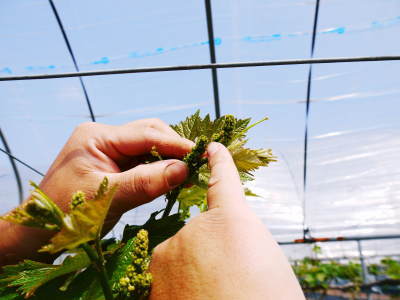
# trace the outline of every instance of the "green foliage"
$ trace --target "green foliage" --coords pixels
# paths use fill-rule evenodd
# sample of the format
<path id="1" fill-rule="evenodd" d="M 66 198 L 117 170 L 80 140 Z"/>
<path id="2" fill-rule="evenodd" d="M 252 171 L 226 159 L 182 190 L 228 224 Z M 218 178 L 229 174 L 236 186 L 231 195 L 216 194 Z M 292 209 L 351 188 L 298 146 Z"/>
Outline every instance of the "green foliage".
<path id="1" fill-rule="evenodd" d="M 336 261 L 323 261 L 317 258 L 306 257 L 303 259 L 295 262 L 292 266 L 295 273 L 299 280 L 304 291 L 309 292 L 319 292 L 323 294 L 330 289 L 339 289 L 352 292 L 354 297 L 362 288 L 364 283 L 361 264 L 354 261 L 350 261 L 341 263 Z M 379 264 L 370 264 L 367 268 L 369 274 L 379 276 L 379 280 L 375 282 L 368 282 L 369 287 L 375 284 L 380 284 L 380 280 L 396 280 L 391 284 L 396 284 L 400 278 L 400 262 L 391 258 L 386 258 L 381 260 Z M 316 245 L 312 249 L 314 253 L 321 254 L 322 252 L 320 247 Z"/>
<path id="2" fill-rule="evenodd" d="M 249 129 L 267 119 L 267 117 L 252 125 L 249 125 L 251 119 L 238 119 L 231 115 L 227 115 L 212 121 L 208 114 L 202 119 L 199 111 L 178 124 L 171 127 L 181 136 L 196 142 L 196 145 L 191 153 L 185 158 L 190 157 L 188 165 L 190 172 L 190 177 L 189 182 L 193 185 L 190 187 L 178 187 L 174 195 L 180 204 L 179 209 L 183 219 L 190 217 L 190 207 L 196 206 L 202 211 L 207 210 L 206 198 L 208 182 L 211 173 L 205 164 L 206 160 L 201 156 L 204 152 L 206 144 L 212 141 L 216 141 L 225 145 L 230 151 L 241 178 L 242 182 L 253 180 L 253 176 L 252 172 L 263 166 L 268 166 L 270 162 L 276 161 L 270 149 L 251 149 L 244 147 L 247 142 L 245 138 Z M 254 196 L 255 194 L 247 190 L 248 195 Z M 172 197 L 167 195 L 167 199 Z"/>
<path id="3" fill-rule="evenodd" d="M 70 213 L 63 213 L 58 207 L 37 185 L 33 184 L 34 190 L 29 201 L 1 218 L 7 221 L 23 225 L 57 231 L 49 243 L 40 250 L 52 253 L 61 253 L 67 250 L 75 254 L 68 256 L 61 265 L 52 265 L 26 260 L 16 265 L 4 267 L 3 272 L 0 276 L 0 300 L 20 300 L 24 297 L 34 300 L 46 299 L 69 300 L 106 300 L 141 299 L 148 295 L 152 278 L 148 270 L 151 252 L 156 246 L 177 233 L 185 224 L 184 219 L 188 218 L 191 206 L 197 206 L 202 211 L 208 210 L 206 198 L 210 171 L 207 166 L 206 149 L 209 142 L 216 141 L 226 145 L 231 152 L 242 182 L 253 180 L 253 171 L 276 160 L 269 149 L 256 150 L 245 148 L 247 131 L 255 125 L 266 120 L 266 118 L 250 126 L 250 119 L 238 119 L 230 114 L 212 121 L 208 114 L 203 119 L 198 112 L 172 127 L 182 136 L 195 142 L 194 149 L 183 158 L 189 169 L 188 181 L 166 194 L 168 202 L 161 218 L 157 218 L 161 211 L 153 213 L 144 225 L 127 225 L 124 230 L 122 241 L 108 240 L 99 240 L 103 225 L 117 187 L 110 187 L 107 178 L 102 181 L 93 199 L 88 199 L 84 193 L 78 190 L 71 198 Z M 150 152 L 148 161 L 164 160 L 154 146 Z M 171 210 L 177 199 L 179 203 L 178 213 L 170 215 Z M 255 196 L 250 190 L 246 189 L 246 195 Z"/>
<path id="4" fill-rule="evenodd" d="M 125 242 L 129 240 L 135 236 L 141 229 L 145 229 L 149 235 L 149 251 L 152 251 L 156 246 L 174 235 L 183 227 L 185 223 L 180 218 L 180 214 L 174 214 L 164 218 L 156 219 L 156 216 L 160 213 L 155 211 L 150 217 L 148 221 L 144 224 L 139 226 L 137 225 L 126 225 L 124 231 L 122 241 Z"/>
<path id="5" fill-rule="evenodd" d="M 386 258 L 380 261 L 383 266 L 383 273 L 385 273 L 389 278 L 397 280 L 400 280 L 400 262 L 390 258 Z"/>
<path id="6" fill-rule="evenodd" d="M 29 298 L 40 286 L 41 286 L 55 278 L 86 268 L 90 264 L 90 260 L 85 253 L 79 253 L 74 256 L 67 257 L 61 265 L 51 265 L 28 260 L 26 260 L 16 265 L 7 266 L 3 268 L 3 273 L 0 277 L 0 283 L 6 283 L 8 287 L 17 287 L 17 291 Z"/>
<path id="7" fill-rule="evenodd" d="M 316 254 L 321 254 L 322 252 L 322 248 L 320 246 L 316 245 L 314 245 L 312 249 L 312 252 Z"/>
<path id="8" fill-rule="evenodd" d="M 21 300 L 23 299 L 19 293 L 18 293 L 13 289 L 9 288 L 5 286 L 0 286 L 0 299 L 3 300 Z"/>
<path id="9" fill-rule="evenodd" d="M 396 280 L 400 280 L 400 261 L 392 259 L 393 258 L 387 257 L 380 261 L 380 264 L 372 264 L 368 266 L 368 272 L 373 275 L 378 276 L 384 276 L 390 279 Z"/>
<path id="10" fill-rule="evenodd" d="M 223 116 L 213 121 L 212 122 L 209 115 L 207 115 L 202 119 L 198 110 L 195 114 L 187 118 L 183 121 L 176 125 L 170 126 L 181 136 L 196 142 L 198 138 L 207 139 L 208 142 L 217 141 L 225 145 L 231 152 L 239 171 L 250 174 L 250 172 L 255 170 L 262 166 L 267 166 L 271 162 L 276 161 L 270 149 L 262 149 L 254 150 L 243 147 L 248 141 L 245 139 L 247 131 L 254 126 L 268 119 L 266 118 L 262 119 L 254 124 L 249 126 L 251 119 L 238 119 L 230 115 Z"/>
<path id="11" fill-rule="evenodd" d="M 17 224 L 44 229 L 57 231 L 61 229 L 64 223 L 64 219 L 65 217 L 63 213 L 53 201 L 44 193 L 40 189 L 35 183 L 31 182 L 31 184 L 34 188 L 31 194 L 31 198 L 25 203 L 4 216 L 1 216 L 0 219 Z"/>
<path id="12" fill-rule="evenodd" d="M 46 251 L 52 253 L 56 253 L 64 249 L 73 249 L 84 243 L 94 240 L 100 236 L 101 230 L 110 205 L 117 188 L 117 186 L 109 187 L 108 184 L 108 179 L 105 177 L 99 187 L 94 199 L 87 201 L 83 193 L 79 192 L 74 195 L 72 201 L 72 208 L 69 214 L 66 214 L 63 219 L 64 221 L 60 231 L 51 239 L 50 244 L 43 247 L 40 251 Z"/>
<path id="13" fill-rule="evenodd" d="M 304 290 L 315 291 L 320 291 L 325 290 L 332 286 L 345 283 L 351 283 L 356 290 L 362 283 L 362 272 L 361 265 L 355 262 L 341 263 L 333 261 L 324 262 L 318 259 L 316 259 L 307 257 L 302 260 L 297 262 L 293 267 L 294 270 Z"/>
<path id="14" fill-rule="evenodd" d="M 200 210 L 202 212 L 206 211 L 208 207 L 206 198 L 207 194 L 207 189 L 201 186 L 195 185 L 189 188 L 184 188 L 180 193 L 177 199 L 180 204 L 179 208 L 179 212 L 183 220 L 190 217 L 190 208 L 193 206 L 197 206 Z"/>

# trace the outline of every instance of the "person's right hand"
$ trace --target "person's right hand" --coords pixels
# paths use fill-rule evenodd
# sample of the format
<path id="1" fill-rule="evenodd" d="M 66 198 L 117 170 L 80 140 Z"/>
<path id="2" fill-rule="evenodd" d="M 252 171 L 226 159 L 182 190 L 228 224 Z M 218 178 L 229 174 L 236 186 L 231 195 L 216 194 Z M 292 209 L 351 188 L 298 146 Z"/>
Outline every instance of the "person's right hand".
<path id="1" fill-rule="evenodd" d="M 154 279 L 151 291 L 150 299 L 194 299 L 257 299 L 290 300 L 305 299 L 299 284 L 286 258 L 277 244 L 261 222 L 246 204 L 242 186 L 235 166 L 228 150 L 219 143 L 211 143 L 207 149 L 211 175 L 207 199 L 209 210 L 194 218 L 174 236 L 156 247 L 153 254 L 150 269 Z"/>

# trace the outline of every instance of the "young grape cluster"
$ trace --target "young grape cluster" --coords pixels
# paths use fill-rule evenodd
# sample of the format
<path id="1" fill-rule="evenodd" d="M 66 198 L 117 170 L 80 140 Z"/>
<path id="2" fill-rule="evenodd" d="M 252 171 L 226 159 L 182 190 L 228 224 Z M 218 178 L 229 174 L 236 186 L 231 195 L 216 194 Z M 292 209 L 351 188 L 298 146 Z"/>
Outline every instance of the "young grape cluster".
<path id="1" fill-rule="evenodd" d="M 141 229 L 136 236 L 135 242 L 135 246 L 132 252 L 132 262 L 127 268 L 124 276 L 120 278 L 118 282 L 114 288 L 114 292 L 118 294 L 123 297 L 126 297 L 130 299 L 134 299 L 142 297 L 146 297 L 149 293 L 152 280 L 152 275 L 148 271 L 149 263 L 148 242 L 149 244 L 148 235 L 148 231 Z"/>

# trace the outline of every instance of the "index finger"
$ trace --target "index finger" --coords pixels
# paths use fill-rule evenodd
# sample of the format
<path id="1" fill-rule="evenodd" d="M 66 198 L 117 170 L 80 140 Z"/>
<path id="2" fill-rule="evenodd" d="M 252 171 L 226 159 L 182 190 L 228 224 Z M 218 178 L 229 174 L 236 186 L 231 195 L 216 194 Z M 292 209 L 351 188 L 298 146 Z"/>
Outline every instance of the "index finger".
<path id="1" fill-rule="evenodd" d="M 209 181 L 209 186 L 207 198 L 209 209 L 220 207 L 229 207 L 233 208 L 245 204 L 245 198 L 243 188 L 240 180 L 239 175 L 229 150 L 221 144 L 213 142 L 215 143 L 210 143 L 207 149 L 209 164 L 211 171 L 211 177 Z"/>
<path id="2" fill-rule="evenodd" d="M 146 154 L 150 152 L 154 145 L 161 156 L 180 158 L 189 152 L 190 152 L 194 144 L 193 142 L 183 138 L 176 134 L 169 132 L 162 131 L 158 128 L 145 124 L 132 122 L 121 126 L 110 126 L 106 129 L 105 140 L 106 142 L 102 145 L 103 151 L 108 153 L 106 154 L 114 160 L 118 160 L 129 157 Z"/>

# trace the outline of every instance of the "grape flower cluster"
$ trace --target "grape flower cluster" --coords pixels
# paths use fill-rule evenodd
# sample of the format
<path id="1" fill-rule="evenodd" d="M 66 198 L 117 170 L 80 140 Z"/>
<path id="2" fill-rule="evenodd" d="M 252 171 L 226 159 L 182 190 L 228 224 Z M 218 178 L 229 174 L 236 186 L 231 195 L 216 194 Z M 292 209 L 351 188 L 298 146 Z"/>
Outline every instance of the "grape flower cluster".
<path id="1" fill-rule="evenodd" d="M 121 277 L 114 287 L 114 292 L 118 294 L 123 300 L 124 298 L 131 299 L 142 299 L 147 297 L 149 293 L 152 280 L 152 275 L 148 271 L 150 259 L 148 252 L 148 244 L 149 242 L 147 230 L 141 229 L 136 236 L 135 242 L 135 246 L 132 252 L 132 263 L 127 268 L 123 277 Z"/>

